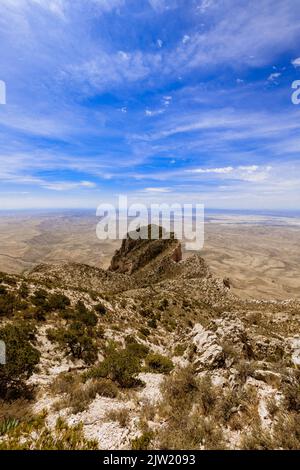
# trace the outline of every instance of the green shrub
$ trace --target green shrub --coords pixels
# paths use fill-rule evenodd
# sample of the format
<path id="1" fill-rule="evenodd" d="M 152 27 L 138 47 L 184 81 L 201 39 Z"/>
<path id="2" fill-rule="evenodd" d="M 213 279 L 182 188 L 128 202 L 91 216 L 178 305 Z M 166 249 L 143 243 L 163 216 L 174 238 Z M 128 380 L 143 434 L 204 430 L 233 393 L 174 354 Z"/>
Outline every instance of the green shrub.
<path id="1" fill-rule="evenodd" d="M 185 343 L 183 344 L 177 344 L 174 349 L 174 355 L 177 356 L 183 356 L 187 348 L 187 344 Z"/>
<path id="2" fill-rule="evenodd" d="M 173 363 L 169 358 L 157 353 L 152 353 L 147 356 L 146 360 L 146 364 L 150 370 L 154 371 L 154 372 L 167 374 L 171 372 L 171 371 L 174 367 Z"/>
<path id="3" fill-rule="evenodd" d="M 145 431 L 141 436 L 136 438 L 131 441 L 131 449 L 134 450 L 148 450 L 152 440 L 153 440 L 154 436 L 154 433 L 151 431 Z"/>
<path id="4" fill-rule="evenodd" d="M 286 408 L 290 411 L 294 411 L 298 413 L 300 412 L 300 371 L 296 371 L 296 374 L 291 383 L 284 384 L 283 388 L 284 398 L 284 403 Z"/>
<path id="5" fill-rule="evenodd" d="M 140 332 L 143 336 L 148 337 L 151 333 L 149 329 L 145 327 L 141 327 L 140 330 Z"/>
<path id="6" fill-rule="evenodd" d="M 43 289 L 39 289 L 31 296 L 31 300 L 32 302 L 35 306 L 43 308 L 45 311 L 49 311 L 50 309 L 48 302 L 48 296 L 47 291 L 46 291 Z"/>
<path id="7" fill-rule="evenodd" d="M 214 410 L 216 393 L 212 388 L 210 381 L 204 378 L 199 381 L 195 376 L 194 369 L 190 366 L 187 368 L 182 368 L 178 370 L 173 374 L 166 378 L 162 386 L 162 391 L 163 397 L 160 406 L 160 414 L 164 417 L 166 424 L 158 433 L 157 439 L 160 449 L 198 449 L 202 447 L 206 449 L 221 449 L 226 447 L 221 426 L 215 416 L 207 416 Z"/>
<path id="8" fill-rule="evenodd" d="M 92 312 L 87 309 L 85 305 L 82 301 L 78 301 L 76 305 L 76 312 L 75 310 L 76 319 L 81 322 L 88 326 L 95 326 L 97 323 L 97 316 Z"/>
<path id="9" fill-rule="evenodd" d="M 137 375 L 141 369 L 141 360 L 138 356 L 133 355 L 131 351 L 127 349 L 118 350 L 110 347 L 105 358 L 101 363 L 91 369 L 87 374 L 87 378 L 102 378 L 107 377 L 116 382 L 123 388 L 130 388 L 141 384 L 141 380 L 138 380 Z"/>
<path id="10" fill-rule="evenodd" d="M 122 409 L 112 410 L 107 413 L 106 414 L 106 419 L 118 422 L 119 426 L 123 427 L 124 428 L 128 426 L 130 419 L 130 412 L 128 408 L 120 408 Z"/>
<path id="11" fill-rule="evenodd" d="M 118 388 L 113 382 L 107 379 L 93 379 L 83 385 L 80 379 L 76 381 L 76 377 L 70 382 L 63 377 L 59 380 L 61 381 L 52 384 L 52 391 L 58 392 L 65 388 L 65 395 L 61 401 L 55 404 L 55 409 L 71 408 L 72 413 L 78 413 L 84 411 L 95 398 L 98 395 L 111 398 L 117 397 L 118 393 Z"/>
<path id="12" fill-rule="evenodd" d="M 19 293 L 20 297 L 25 299 L 26 298 L 29 296 L 29 289 L 27 285 L 23 282 L 20 287 L 19 289 Z"/>
<path id="13" fill-rule="evenodd" d="M 52 310 L 64 310 L 67 308 L 66 307 L 70 306 L 70 299 L 65 295 L 60 293 L 57 293 L 50 295 L 48 301 L 49 308 Z"/>
<path id="14" fill-rule="evenodd" d="M 9 324 L 0 329 L 0 340 L 4 341 L 6 348 L 6 364 L 0 366 L 0 397 L 7 399 L 16 398 L 23 395 L 28 395 L 29 390 L 24 381 L 31 376 L 39 362 L 40 356 L 40 352 L 31 345 L 34 340 L 34 329 L 27 324 L 23 323 L 18 324 Z"/>
<path id="15" fill-rule="evenodd" d="M 15 305 L 15 298 L 13 294 L 8 292 L 5 292 L 0 295 L 0 317 L 3 316 L 10 316 L 13 314 Z"/>
<path id="16" fill-rule="evenodd" d="M 155 328 L 153 329 L 157 328 L 157 322 L 155 318 L 152 318 L 148 320 L 147 323 L 148 327 L 153 328 Z"/>
<path id="17" fill-rule="evenodd" d="M 91 332 L 88 327 L 87 327 L 80 322 L 72 322 L 67 328 L 49 329 L 47 332 L 47 336 L 50 341 L 54 342 L 58 342 L 61 347 L 66 350 L 66 352 L 76 359 L 83 359 L 87 364 L 91 364 L 96 361 L 97 357 L 97 348 L 91 336 Z"/>
<path id="18" fill-rule="evenodd" d="M 146 345 L 137 342 L 135 343 L 129 343 L 126 348 L 129 353 L 141 359 L 144 359 L 147 355 L 149 352 L 149 347 Z"/>
<path id="19" fill-rule="evenodd" d="M 98 303 L 94 308 L 97 314 L 104 315 L 105 315 L 107 311 L 105 306 L 101 303 Z"/>

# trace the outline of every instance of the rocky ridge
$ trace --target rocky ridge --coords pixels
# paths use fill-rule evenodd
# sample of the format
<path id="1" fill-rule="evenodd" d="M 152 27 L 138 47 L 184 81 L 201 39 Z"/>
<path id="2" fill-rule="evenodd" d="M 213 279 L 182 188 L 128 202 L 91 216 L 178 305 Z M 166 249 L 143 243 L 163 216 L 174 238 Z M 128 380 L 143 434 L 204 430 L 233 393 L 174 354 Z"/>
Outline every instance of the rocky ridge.
<path id="1" fill-rule="evenodd" d="M 84 438 L 104 449 L 151 448 L 297 448 L 300 442 L 299 419 L 299 365 L 300 361 L 299 332 L 299 302 L 292 299 L 280 302 L 272 301 L 242 300 L 230 293 L 230 285 L 212 276 L 206 263 L 198 253 L 182 261 L 180 244 L 177 239 L 133 240 L 127 237 L 112 259 L 110 268 L 106 271 L 82 264 L 40 265 L 24 277 L 2 275 L 1 286 L 6 298 L 22 299 L 23 306 L 15 300 L 10 313 L 1 314 L 2 329 L 22 320 L 35 326 L 35 340 L 30 341 L 40 354 L 38 366 L 27 380 L 28 387 L 34 385 L 34 396 L 28 404 L 33 414 L 45 412 L 45 426 L 54 429 L 58 418 L 63 418 L 68 426 L 81 425 Z M 136 344 L 132 349 L 140 353 L 140 365 L 132 364 L 133 381 L 118 377 L 111 364 L 125 356 L 128 365 L 133 356 L 126 356 L 130 344 Z M 68 342 L 76 324 L 80 331 L 80 353 L 75 355 Z M 55 304 L 58 295 L 67 297 L 70 305 Z M 10 440 L 9 433 L 0 438 L 3 445 Z M 42 291 L 44 296 L 43 305 L 36 305 Z M 90 338 L 89 349 L 83 346 L 86 337 Z M 110 372 L 103 372 L 103 364 L 110 367 Z M 36 449 L 37 440 L 27 445 Z"/>

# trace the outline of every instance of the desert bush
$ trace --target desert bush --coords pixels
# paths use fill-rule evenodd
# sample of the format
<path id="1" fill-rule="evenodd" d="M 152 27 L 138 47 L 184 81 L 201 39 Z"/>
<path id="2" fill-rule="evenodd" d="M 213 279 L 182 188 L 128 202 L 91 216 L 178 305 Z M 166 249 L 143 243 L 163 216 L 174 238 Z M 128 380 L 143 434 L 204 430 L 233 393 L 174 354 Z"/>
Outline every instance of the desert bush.
<path id="1" fill-rule="evenodd" d="M 107 311 L 105 306 L 101 303 L 99 303 L 94 306 L 94 309 L 96 313 L 101 315 L 105 315 Z"/>
<path id="2" fill-rule="evenodd" d="M 137 374 L 141 371 L 141 360 L 138 356 L 133 355 L 131 351 L 126 348 L 124 349 L 118 350 L 114 347 L 110 347 L 106 352 L 106 357 L 102 362 L 88 371 L 86 375 L 87 378 L 109 378 L 112 380 L 117 382 L 122 388 L 130 388 L 136 386 L 141 385 L 141 381 L 137 378 Z"/>
<path id="3" fill-rule="evenodd" d="M 282 389 L 284 396 L 284 406 L 290 411 L 300 412 L 300 371 L 296 371 L 295 376 L 292 380 L 291 383 L 285 383 L 282 388 Z"/>
<path id="4" fill-rule="evenodd" d="M 71 394 L 73 389 L 83 382 L 82 376 L 81 375 L 77 373 L 67 372 L 60 372 L 62 373 L 58 374 L 52 382 L 50 386 L 50 390 L 54 395 L 59 394 Z"/>
<path id="5" fill-rule="evenodd" d="M 75 359 L 83 359 L 87 364 L 91 364 L 97 360 L 97 348 L 92 337 L 92 332 L 84 325 L 80 322 L 73 322 L 66 328 L 49 329 L 47 332 L 47 336 L 50 341 L 56 342 L 69 354 Z"/>
<path id="6" fill-rule="evenodd" d="M 6 348 L 6 364 L 0 367 L 0 398 L 10 399 L 17 398 L 24 395 L 26 396 L 30 395 L 30 389 L 26 385 L 25 381 L 31 376 L 39 362 L 40 356 L 39 352 L 32 344 L 35 338 L 34 333 L 34 329 L 30 325 L 23 323 L 9 324 L 0 329 L 0 340 L 4 341 Z"/>
<path id="7" fill-rule="evenodd" d="M 6 292 L 6 289 L 0 296 L 0 317 L 3 316 L 10 316 L 13 314 L 15 305 L 15 297 L 12 293 Z"/>
<path id="8" fill-rule="evenodd" d="M 145 337 L 151 336 L 150 335 L 151 333 L 149 329 L 145 327 L 141 327 L 139 331 L 140 331 L 141 334 Z"/>
<path id="9" fill-rule="evenodd" d="M 195 379 L 193 368 L 191 366 L 186 368 L 179 368 L 176 372 L 165 379 L 161 387 L 162 394 L 165 398 L 161 404 L 161 414 L 166 417 L 170 412 L 174 419 L 178 415 L 181 420 L 181 414 L 188 414 L 186 410 L 195 399 L 198 389 L 197 382 Z"/>
<path id="10" fill-rule="evenodd" d="M 156 329 L 157 327 L 157 320 L 154 318 L 152 318 L 147 321 L 147 325 L 149 328 L 153 328 Z"/>
<path id="11" fill-rule="evenodd" d="M 76 320 L 81 322 L 88 326 L 95 326 L 97 323 L 97 317 L 94 312 L 88 310 L 85 305 L 82 301 L 78 301 L 76 305 L 75 312 L 75 314 Z"/>
<path id="12" fill-rule="evenodd" d="M 93 379 L 84 384 L 81 377 L 77 378 L 75 374 L 68 374 L 55 379 L 51 386 L 52 392 L 56 394 L 64 394 L 62 399 L 54 405 L 55 409 L 71 408 L 72 413 L 78 413 L 84 411 L 95 398 L 98 395 L 111 398 L 116 398 L 118 394 L 118 388 L 113 382 L 107 379 Z"/>
<path id="13" fill-rule="evenodd" d="M 151 431 L 145 431 L 141 436 L 136 438 L 131 441 L 131 449 L 134 450 L 148 450 L 151 443 L 154 437 L 154 433 Z"/>
<path id="14" fill-rule="evenodd" d="M 147 345 L 136 342 L 135 343 L 131 343 L 127 344 L 126 351 L 127 349 L 128 353 L 133 355 L 141 359 L 143 359 L 146 357 L 149 352 L 149 348 Z"/>
<path id="15" fill-rule="evenodd" d="M 129 423 L 130 419 L 130 412 L 128 408 L 124 408 L 120 409 L 114 410 L 109 411 L 106 415 L 106 418 L 109 420 L 118 422 L 118 424 L 122 427 L 127 427 Z"/>
<path id="16" fill-rule="evenodd" d="M 173 352 L 174 354 L 174 356 L 183 356 L 188 346 L 186 343 L 180 343 L 176 345 Z"/>
<path id="17" fill-rule="evenodd" d="M 22 282 L 21 286 L 20 284 L 19 293 L 20 297 L 26 299 L 29 295 L 29 289 L 26 283 L 24 282 Z"/>
<path id="18" fill-rule="evenodd" d="M 215 390 L 209 378 L 196 379 L 193 368 L 189 367 L 180 369 L 166 379 L 161 388 L 163 397 L 160 406 L 160 414 L 165 418 L 166 424 L 158 433 L 157 440 L 161 449 L 222 449 L 226 448 L 224 441 L 223 431 L 221 425 L 213 414 L 217 403 L 217 390 Z"/>
<path id="19" fill-rule="evenodd" d="M 149 369 L 154 372 L 166 374 L 170 373 L 174 366 L 173 362 L 167 357 L 157 353 L 150 353 L 146 358 L 146 364 Z"/>
<path id="20" fill-rule="evenodd" d="M 48 294 L 46 290 L 42 289 L 39 289 L 35 291 L 35 292 L 31 297 L 31 301 L 35 306 L 43 308 L 45 311 L 49 311 L 50 309 L 48 302 Z"/>
<path id="21" fill-rule="evenodd" d="M 48 299 L 48 304 L 50 309 L 53 310 L 64 310 L 67 308 L 66 307 L 70 306 L 70 300 L 66 295 L 59 293 L 54 293 L 56 294 L 51 294 Z"/>
<path id="22" fill-rule="evenodd" d="M 249 421 L 253 424 L 255 420 L 259 421 L 258 411 L 257 413 L 258 400 L 257 395 L 255 390 L 251 388 L 247 389 L 240 387 L 235 389 L 230 388 L 222 390 L 221 394 L 217 392 L 216 407 L 215 405 L 214 415 L 218 421 L 224 425 L 236 430 L 245 427 L 247 421 Z"/>
<path id="23" fill-rule="evenodd" d="M 240 448 L 243 450 L 270 450 L 274 448 L 274 443 L 271 434 L 267 431 L 262 429 L 260 424 L 256 424 L 247 430 L 242 436 L 240 442 Z"/>
<path id="24" fill-rule="evenodd" d="M 299 413 L 294 413 L 287 414 L 281 413 L 278 418 L 274 425 L 273 434 L 274 448 L 286 450 L 300 450 L 300 417 Z"/>
<path id="25" fill-rule="evenodd" d="M 109 398 L 115 398 L 117 397 L 119 392 L 118 388 L 115 383 L 108 379 L 102 378 L 104 379 L 99 379 L 93 382 L 93 388 L 95 392 L 101 396 Z"/>

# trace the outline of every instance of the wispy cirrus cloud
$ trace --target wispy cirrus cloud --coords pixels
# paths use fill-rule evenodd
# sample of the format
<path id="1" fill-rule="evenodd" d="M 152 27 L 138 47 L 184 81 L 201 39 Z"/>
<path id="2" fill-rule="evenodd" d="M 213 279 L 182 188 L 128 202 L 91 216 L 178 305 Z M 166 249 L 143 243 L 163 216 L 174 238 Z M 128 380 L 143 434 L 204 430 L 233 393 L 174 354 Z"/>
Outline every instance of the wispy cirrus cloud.
<path id="1" fill-rule="evenodd" d="M 0 176 L 2 191 L 33 193 L 39 201 L 46 191 L 50 206 L 55 194 L 92 195 L 104 186 L 108 194 L 118 191 L 137 193 L 150 200 L 155 197 L 202 197 L 210 203 L 219 196 L 227 205 L 233 205 L 252 191 L 255 197 L 248 198 L 248 204 L 277 206 L 279 199 L 291 207 L 296 204 L 299 178 L 300 125 L 297 108 L 291 105 L 289 93 L 291 81 L 297 78 L 300 11 L 294 8 L 294 1 L 262 0 L 257 4 L 251 1 L 225 0 L 221 2 L 209 0 L 142 0 L 138 3 L 127 0 L 3 0 L 0 4 L 0 36 L 2 47 L 0 62 L 0 78 L 7 84 L 7 106 L 0 106 Z"/>

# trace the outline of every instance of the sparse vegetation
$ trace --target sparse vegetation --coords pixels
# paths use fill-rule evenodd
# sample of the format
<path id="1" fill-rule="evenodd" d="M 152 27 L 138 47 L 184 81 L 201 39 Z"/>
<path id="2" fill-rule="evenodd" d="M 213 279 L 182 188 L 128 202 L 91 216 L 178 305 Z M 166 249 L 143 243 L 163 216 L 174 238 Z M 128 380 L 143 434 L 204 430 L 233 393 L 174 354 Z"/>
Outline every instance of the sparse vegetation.
<path id="1" fill-rule="evenodd" d="M 122 427 L 127 427 L 129 423 L 130 419 L 130 412 L 128 408 L 120 408 L 122 409 L 113 410 L 109 411 L 106 415 L 106 418 L 109 420 L 116 421 Z"/>
<path id="2" fill-rule="evenodd" d="M 88 371 L 86 375 L 87 378 L 102 378 L 106 377 L 118 383 L 122 387 L 129 388 L 141 385 L 141 381 L 137 378 L 137 374 L 141 371 L 141 358 L 133 353 L 130 346 L 124 349 L 118 350 L 113 346 L 108 348 L 107 349 L 105 359 L 99 364 Z"/>
<path id="3" fill-rule="evenodd" d="M 58 343 L 62 349 L 63 349 L 75 359 L 83 359 L 88 364 L 94 363 L 97 359 L 97 348 L 94 337 L 94 331 L 79 321 L 74 321 L 66 328 L 49 329 L 47 332 L 47 336 L 50 341 Z"/>
<path id="4" fill-rule="evenodd" d="M 166 374 L 170 373 L 174 366 L 173 362 L 167 357 L 163 356 L 160 354 L 154 353 L 150 353 L 146 358 L 146 364 L 149 369 L 150 370 L 154 372 Z"/>
<path id="5" fill-rule="evenodd" d="M 77 425 L 73 427 L 68 426 L 65 421 L 59 418 L 56 422 L 54 429 L 48 427 L 45 423 L 45 415 L 40 415 L 34 417 L 28 422 L 14 426 L 9 429 L 5 440 L 0 443 L 0 450 L 59 450 L 93 450 L 97 449 L 97 442 L 92 440 L 85 439 L 82 430 L 82 425 Z"/>
<path id="6" fill-rule="evenodd" d="M 0 366 L 0 397 L 8 400 L 31 395 L 31 389 L 27 386 L 26 381 L 33 373 L 40 359 L 40 353 L 33 345 L 35 337 L 35 329 L 26 323 L 22 323 L 8 324 L 0 329 L 0 340 L 4 341 L 6 348 L 6 364 Z"/>
<path id="7" fill-rule="evenodd" d="M 297 349 L 299 305 L 296 301 L 281 303 L 237 300 L 209 274 L 204 262 L 197 255 L 190 261 L 184 261 L 173 270 L 174 263 L 167 260 L 168 250 L 147 251 L 147 242 L 143 240 L 137 248 L 134 241 L 129 243 L 132 249 L 133 274 L 106 272 L 83 264 L 38 267 L 34 273 L 21 276 L 0 274 L 0 339 L 7 344 L 8 363 L 0 368 L 0 449 L 87 449 L 96 447 L 96 442 L 85 439 L 82 426 L 71 427 L 61 420 L 54 424 L 59 409 L 76 421 L 88 420 L 88 426 L 112 426 L 104 420 L 114 421 L 119 424 L 111 427 L 122 436 L 122 444 L 136 450 L 159 449 L 223 449 L 235 447 L 245 449 L 299 449 L 300 374 L 294 361 Z M 45 401 L 51 419 L 45 421 L 46 414 L 33 415 L 34 404 L 40 399 Z M 103 404 L 107 414 L 98 413 L 98 404 Z M 135 262 L 141 250 L 144 259 Z M 154 252 L 157 257 L 155 263 L 151 257 Z M 137 422 L 140 435 L 136 437 Z M 268 419 L 261 418 L 262 410 Z M 68 371 L 56 375 L 60 369 Z M 177 364 L 187 364 L 184 369 Z"/>
<path id="8" fill-rule="evenodd" d="M 145 431 L 141 436 L 136 438 L 132 440 L 131 445 L 131 449 L 134 450 L 148 450 L 152 441 L 154 437 L 154 433 L 151 431 Z"/>

